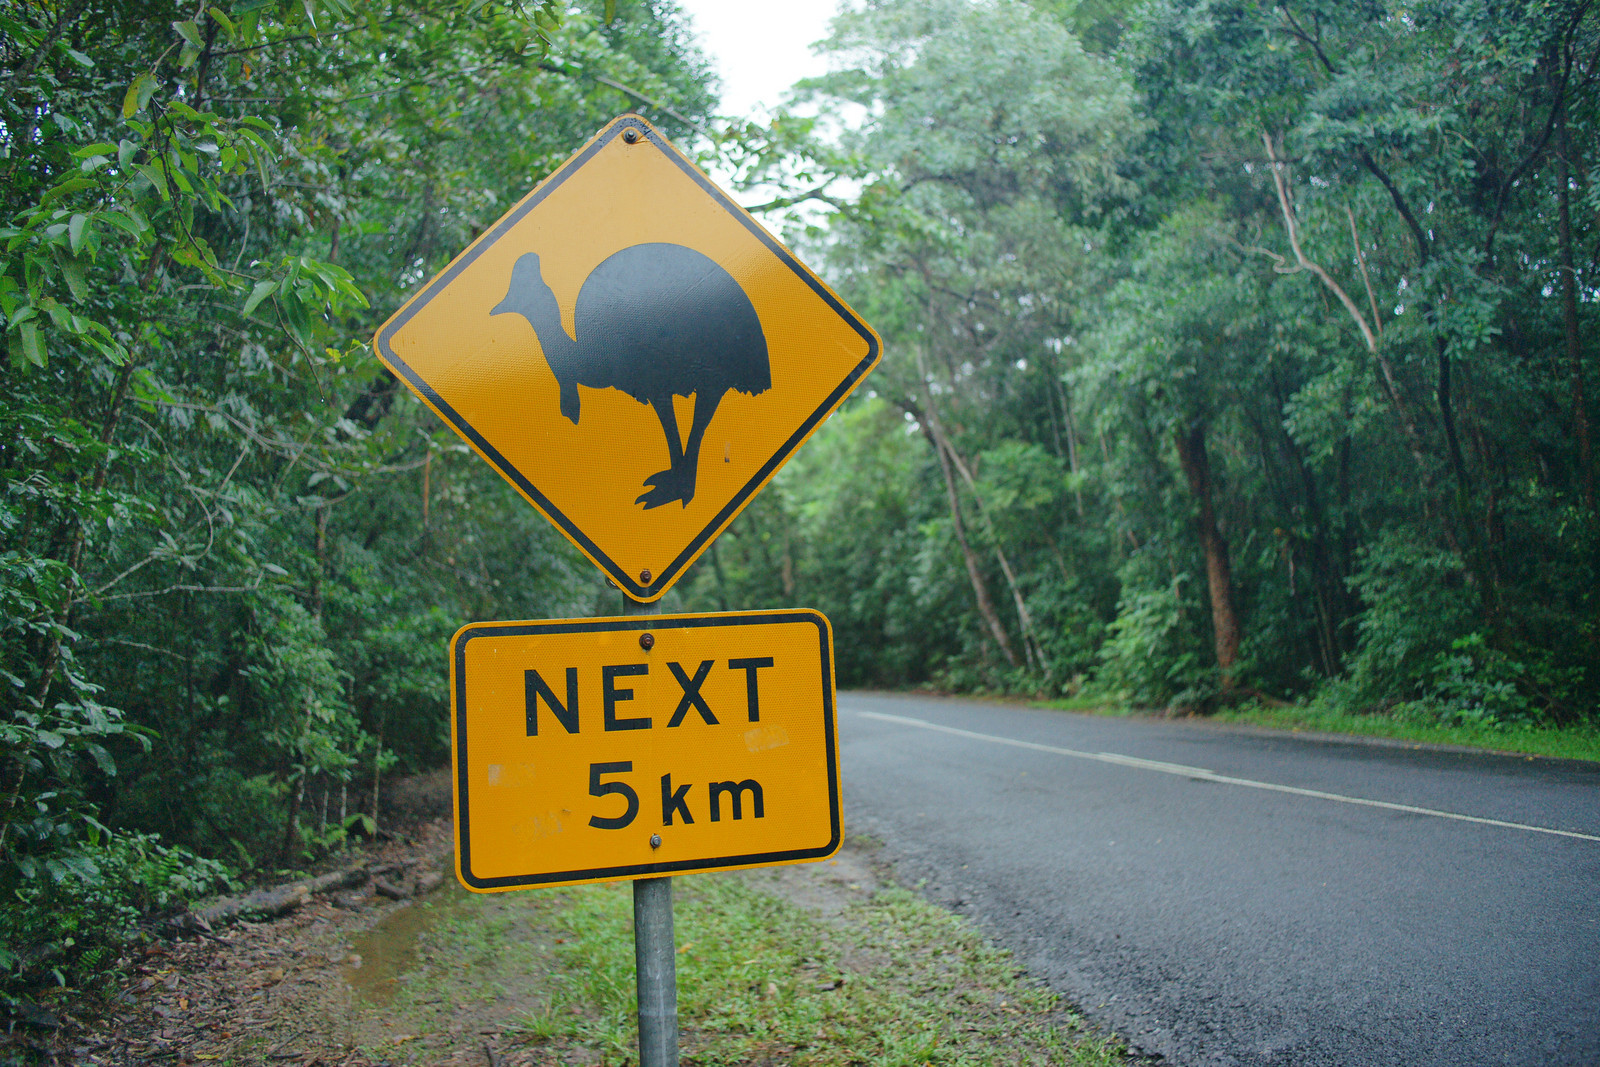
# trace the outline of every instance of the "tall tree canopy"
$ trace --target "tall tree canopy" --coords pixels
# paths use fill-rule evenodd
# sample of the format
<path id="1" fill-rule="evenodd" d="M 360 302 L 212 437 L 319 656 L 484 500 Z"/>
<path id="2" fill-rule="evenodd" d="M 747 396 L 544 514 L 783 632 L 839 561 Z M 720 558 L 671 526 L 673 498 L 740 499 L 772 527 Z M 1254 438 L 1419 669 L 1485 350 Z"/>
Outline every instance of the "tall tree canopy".
<path id="1" fill-rule="evenodd" d="M 1593 439 L 1597 230 L 1595 126 L 1600 35 L 1592 5 L 1442 0 L 1421 5 L 1203 2 L 1090 5 L 954 0 L 879 0 L 846 8 L 828 45 L 835 72 L 809 89 L 853 134 L 833 166 L 862 189 L 811 236 L 887 344 L 875 394 L 828 432 L 850 439 L 821 446 L 862 461 L 789 476 L 762 523 L 787 546 L 789 583 L 872 649 L 856 678 L 1103 694 L 1203 709 L 1219 698 L 1309 696 L 1380 710 L 1401 703 L 1429 715 L 1521 724 L 1592 716 L 1600 675 Z M 865 459 L 892 441 L 906 495 L 863 494 L 881 475 Z M 720 597 L 755 549 L 737 525 L 724 550 Z M 862 589 L 861 559 L 872 559 L 874 597 Z"/>
<path id="2" fill-rule="evenodd" d="M 20 947 L 72 944 L 71 930 L 117 925 L 140 884 L 145 896 L 194 891 L 221 871 L 169 850 L 183 847 L 242 868 L 290 864 L 340 836 L 356 809 L 373 818 L 379 773 L 399 759 L 428 766 L 448 752 L 441 646 L 467 618 L 593 613 L 600 587 L 585 564 L 372 359 L 366 340 L 405 297 L 610 117 L 640 109 L 683 138 L 714 103 L 707 71 L 671 3 L 623 0 L 574 9 L 538 4 L 224 0 L 212 7 L 79 0 L 5 5 L 0 12 L 0 184 L 5 246 L 0 293 L 8 355 L 0 417 L 0 669 L 11 697 L 0 727 L 0 965 L 34 965 Z"/>

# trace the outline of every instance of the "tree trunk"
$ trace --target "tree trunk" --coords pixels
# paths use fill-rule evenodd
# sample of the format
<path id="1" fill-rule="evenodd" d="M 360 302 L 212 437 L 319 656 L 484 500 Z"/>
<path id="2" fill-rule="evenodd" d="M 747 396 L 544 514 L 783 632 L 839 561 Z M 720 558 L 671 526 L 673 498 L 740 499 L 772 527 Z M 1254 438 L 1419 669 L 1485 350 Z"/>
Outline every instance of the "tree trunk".
<path id="1" fill-rule="evenodd" d="M 938 456 L 946 488 L 953 527 L 980 613 L 1010 667 L 1017 668 L 1018 661 L 1006 631 L 992 600 L 976 556 L 969 543 L 960 509 L 956 482 L 949 458 L 924 420 L 918 419 L 918 425 Z"/>
<path id="2" fill-rule="evenodd" d="M 1234 603 L 1229 555 L 1227 543 L 1216 522 L 1212 498 L 1212 486 L 1203 425 L 1196 423 L 1187 430 L 1180 428 L 1173 433 L 1180 464 L 1199 505 L 1196 526 L 1205 560 L 1214 634 L 1215 653 L 1223 690 L 1232 691 L 1236 681 L 1233 674 L 1240 643 L 1240 627 Z"/>
<path id="3" fill-rule="evenodd" d="M 929 376 L 920 350 L 917 354 L 919 374 L 925 388 L 926 411 L 913 411 L 919 425 L 935 447 L 948 481 L 952 466 L 965 482 L 972 496 L 979 516 L 985 525 L 999 565 L 1018 612 L 1020 632 L 1028 668 L 1033 669 L 1036 663 L 1049 678 L 1051 667 L 1034 634 L 1031 617 L 1013 571 L 1001 545 L 998 534 L 977 490 L 977 485 L 971 470 L 954 447 L 943 427 L 929 382 Z M 957 496 L 954 481 L 949 480 L 952 507 L 957 508 Z M 1017 665 L 1013 654 L 1007 654 L 1012 666 Z M 969 563 L 969 574 L 974 572 L 974 561 Z M 965 551 L 964 530 L 961 537 Z"/>
<path id="4" fill-rule="evenodd" d="M 280 843 L 279 856 L 280 862 L 286 866 L 292 866 L 293 851 L 298 838 L 297 820 L 303 800 L 305 785 L 305 773 L 303 769 L 297 780 L 285 821 L 282 839 Z"/>
<path id="5" fill-rule="evenodd" d="M 1051 672 L 1051 666 L 1037 640 L 1031 616 L 1008 558 L 1001 546 L 999 536 L 978 492 L 977 484 L 969 466 L 943 433 L 939 422 L 930 405 L 930 426 L 936 442 L 966 484 L 973 499 L 979 516 L 985 524 L 998 563 L 1018 613 L 1020 631 L 1029 668 L 1033 668 L 1036 660 L 1048 678 Z"/>
<path id="6" fill-rule="evenodd" d="M 295 783 L 295 787 L 285 821 L 280 851 L 282 862 L 291 864 L 293 851 L 299 838 L 298 820 L 311 767 L 305 761 L 309 745 L 313 714 L 312 704 L 309 698 L 306 702 L 298 753 L 302 761 Z M 310 584 L 309 596 L 311 612 L 320 625 L 324 608 L 323 584 L 327 565 L 327 544 L 326 539 L 329 508 L 327 504 L 317 506 L 314 516 L 314 550 L 316 565 Z"/>
<path id="7" fill-rule="evenodd" d="M 1571 145 L 1563 114 L 1561 122 L 1562 152 L 1558 154 L 1558 226 L 1562 285 L 1563 331 L 1570 372 L 1573 419 L 1585 506 L 1591 513 L 1596 509 L 1596 479 L 1591 444 L 1582 362 L 1582 349 L 1578 315 L 1575 271 L 1569 208 L 1570 160 Z"/>
<path id="8" fill-rule="evenodd" d="M 381 766 L 386 718 L 380 716 L 378 725 L 377 742 L 374 758 L 374 763 L 371 800 L 373 827 L 373 832 L 375 836 L 380 826 Z"/>

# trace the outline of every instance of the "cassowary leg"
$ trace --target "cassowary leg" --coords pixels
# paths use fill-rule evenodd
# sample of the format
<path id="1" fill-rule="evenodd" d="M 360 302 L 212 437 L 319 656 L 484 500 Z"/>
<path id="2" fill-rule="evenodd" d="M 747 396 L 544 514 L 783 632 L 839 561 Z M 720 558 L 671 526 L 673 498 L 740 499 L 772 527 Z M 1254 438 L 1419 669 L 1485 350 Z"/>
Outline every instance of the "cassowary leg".
<path id="1" fill-rule="evenodd" d="M 689 470 L 687 496 L 682 491 L 683 473 L 685 465 L 684 453 L 671 394 L 652 398 L 650 402 L 661 424 L 667 443 L 671 467 L 646 478 L 644 484 L 650 489 L 636 498 L 636 503 L 642 503 L 647 510 L 675 500 L 686 502 L 693 494 L 694 476 L 693 469 Z"/>
<path id="2" fill-rule="evenodd" d="M 676 424 L 669 398 L 665 406 L 668 414 L 662 417 L 663 428 L 667 433 L 673 456 L 673 468 L 652 476 L 644 483 L 652 488 L 636 500 L 648 509 L 676 500 L 685 505 L 694 497 L 701 444 L 705 432 L 720 403 L 723 394 L 697 393 L 695 400 L 695 412 L 687 443 L 679 451 Z"/>
<path id="3" fill-rule="evenodd" d="M 683 499 L 685 504 L 694 496 L 702 438 L 720 403 L 723 393 L 712 394 L 703 391 L 696 396 L 695 413 L 688 440 L 684 449 L 684 457 L 681 465 L 685 473 L 687 491 Z"/>

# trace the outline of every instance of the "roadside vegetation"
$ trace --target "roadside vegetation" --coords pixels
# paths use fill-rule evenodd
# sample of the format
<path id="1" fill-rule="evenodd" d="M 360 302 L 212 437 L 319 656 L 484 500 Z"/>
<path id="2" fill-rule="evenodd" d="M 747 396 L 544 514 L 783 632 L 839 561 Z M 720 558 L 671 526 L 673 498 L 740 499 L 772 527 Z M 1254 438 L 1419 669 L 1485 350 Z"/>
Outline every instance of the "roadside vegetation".
<path id="1" fill-rule="evenodd" d="M 1592 725 L 1561 726 L 1491 722 L 1463 723 L 1441 715 L 1436 705 L 1420 702 L 1381 712 L 1343 708 L 1323 702 L 1261 704 L 1248 702 L 1215 710 L 1206 717 L 1209 721 L 1297 732 L 1374 737 L 1407 743 L 1455 746 L 1503 752 L 1600 762 L 1600 729 Z M 1116 717 L 1165 713 L 1106 703 L 1096 697 L 1038 701 L 1038 705 L 1063 710 Z"/>
<path id="2" fill-rule="evenodd" d="M 619 594 L 374 360 L 368 341 L 385 317 L 606 121 L 634 108 L 723 174 L 883 335 L 883 365 L 669 594 L 667 611 L 815 607 L 833 620 L 839 684 L 1013 694 L 1225 716 L 1280 715 L 1514 748 L 1529 738 L 1591 739 L 1600 719 L 1600 477 L 1595 452 L 1600 334 L 1600 10 L 1586 0 L 1288 0 L 877 0 L 847 3 L 822 46 L 832 66 L 775 115 L 717 116 L 715 78 L 672 0 L 224 0 L 186 5 L 125 0 L 0 0 L 0 300 L 5 390 L 0 426 L 0 992 L 17 1011 L 43 987 L 104 988 L 119 945 L 147 917 L 224 887 L 306 867 L 353 836 L 383 832 L 382 780 L 447 757 L 444 640 L 468 620 L 614 614 Z"/>
<path id="3" fill-rule="evenodd" d="M 387 902 L 366 884 L 313 901 L 280 917 L 218 929 L 211 936 L 154 943 L 127 964 L 112 1016 L 68 1024 L 69 999 L 50 1002 L 60 1026 L 42 1046 L 80 1067 L 175 1061 L 245 1065 L 316 1061 L 364 1067 L 398 1063 L 515 1067 L 637 1063 L 630 889 L 626 883 L 477 896 L 446 878 L 441 886 L 405 902 Z M 690 876 L 674 881 L 682 1054 L 685 1065 L 809 1065 L 1108 1067 L 1129 1062 L 1117 1040 L 1094 1029 L 1073 1008 L 1020 973 L 1012 957 L 985 941 L 968 922 L 879 877 L 870 841 L 851 836 L 836 859 L 796 867 Z M 385 871 L 398 864 L 434 885 L 449 864 L 447 819 L 418 830 L 416 850 L 394 843 L 367 852 L 370 864 Z"/>
<path id="4" fill-rule="evenodd" d="M 1580 760 L 1600 761 L 1600 730 L 1592 725 L 1564 727 L 1539 725 L 1532 723 L 1514 724 L 1441 721 L 1436 708 L 1424 704 L 1398 707 L 1386 713 L 1356 712 L 1318 704 L 1278 706 L 1265 706 L 1257 704 L 1225 709 L 1215 713 L 1214 720 L 1280 729 L 1389 738 L 1398 741 L 1482 748 L 1488 750 Z"/>
<path id="5" fill-rule="evenodd" d="M 760 873 L 703 875 L 675 880 L 680 1010 L 685 1062 L 700 1064 L 886 1065 L 1112 1065 L 1125 1062 L 1117 1043 L 1094 1033 L 1080 1016 L 1019 972 L 1009 955 L 989 945 L 966 923 L 904 889 L 835 886 L 839 899 L 826 919 L 777 893 Z M 515 987 L 515 995 L 528 1004 L 505 1030 L 510 1043 L 549 1050 L 558 1063 L 578 1048 L 600 1054 L 602 1063 L 625 1063 L 637 1054 L 630 887 L 620 884 L 508 895 L 452 909 L 447 920 L 425 933 L 426 972 L 403 977 L 390 1019 L 408 1020 L 408 1005 L 423 1007 L 423 1019 L 445 1021 L 463 1009 L 456 1005 Z"/>

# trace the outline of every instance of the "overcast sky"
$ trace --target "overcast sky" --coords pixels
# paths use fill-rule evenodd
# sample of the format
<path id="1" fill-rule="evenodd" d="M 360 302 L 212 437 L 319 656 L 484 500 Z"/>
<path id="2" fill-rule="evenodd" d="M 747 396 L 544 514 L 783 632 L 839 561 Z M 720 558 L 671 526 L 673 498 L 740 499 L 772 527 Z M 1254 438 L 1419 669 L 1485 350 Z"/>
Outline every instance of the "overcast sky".
<path id="1" fill-rule="evenodd" d="M 783 93 L 798 80 L 826 72 L 826 65 L 810 52 L 810 45 L 826 36 L 828 22 L 837 9 L 839 0 L 678 0 L 681 7 L 688 13 L 706 54 L 712 59 L 722 80 L 723 111 L 729 115 L 744 116 L 758 106 L 770 108 L 778 104 Z"/>

